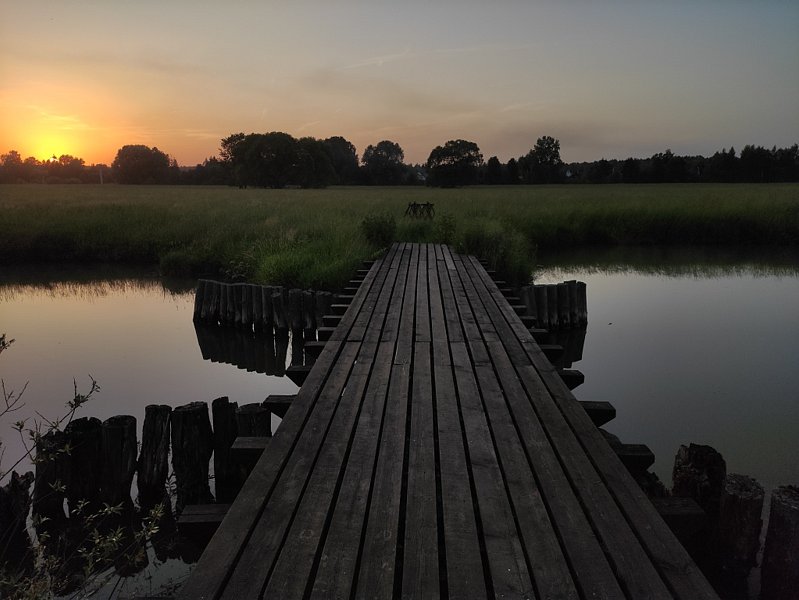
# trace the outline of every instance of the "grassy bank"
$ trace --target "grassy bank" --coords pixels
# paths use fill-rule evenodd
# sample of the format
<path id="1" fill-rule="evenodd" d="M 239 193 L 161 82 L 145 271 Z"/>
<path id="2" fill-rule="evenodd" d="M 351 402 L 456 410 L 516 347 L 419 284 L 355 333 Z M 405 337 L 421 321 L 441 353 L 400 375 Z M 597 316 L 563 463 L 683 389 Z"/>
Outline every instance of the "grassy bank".
<path id="1" fill-rule="evenodd" d="M 325 190 L 241 190 L 232 188 L 133 186 L 0 186 L 0 264 L 77 261 L 82 262 L 158 263 L 166 274 L 204 274 L 313 287 L 333 287 L 346 280 L 361 260 L 376 254 L 387 239 L 446 242 L 488 259 L 509 277 L 523 280 L 529 273 L 536 251 L 585 245 L 768 244 L 799 245 L 799 185 L 643 185 L 482 187 L 446 190 L 423 188 L 333 188 Z M 437 217 L 431 220 L 412 220 L 402 216 L 409 202 L 434 202 Z M 371 226 L 362 228 L 365 218 Z"/>

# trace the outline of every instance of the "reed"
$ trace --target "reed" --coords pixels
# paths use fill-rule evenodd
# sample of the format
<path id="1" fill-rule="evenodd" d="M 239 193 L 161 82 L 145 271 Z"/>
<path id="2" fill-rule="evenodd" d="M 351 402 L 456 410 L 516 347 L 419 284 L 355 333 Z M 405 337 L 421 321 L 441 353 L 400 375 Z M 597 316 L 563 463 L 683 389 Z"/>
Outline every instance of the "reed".
<path id="1" fill-rule="evenodd" d="M 666 184 L 658 185 L 581 185 L 470 187 L 461 189 L 346 187 L 321 190 L 241 190 L 229 187 L 0 185 L 0 264 L 59 262 L 158 263 L 166 275 L 205 275 L 302 287 L 335 288 L 346 280 L 361 260 L 375 256 L 381 249 L 374 236 L 368 239 L 361 224 L 377 215 L 394 216 L 396 240 L 445 242 L 484 258 L 505 277 L 520 283 L 530 275 L 536 252 L 583 246 L 712 244 L 734 246 L 762 244 L 799 245 L 799 184 Z M 405 218 L 404 213 L 409 202 L 434 202 L 436 215 L 432 220 Z"/>

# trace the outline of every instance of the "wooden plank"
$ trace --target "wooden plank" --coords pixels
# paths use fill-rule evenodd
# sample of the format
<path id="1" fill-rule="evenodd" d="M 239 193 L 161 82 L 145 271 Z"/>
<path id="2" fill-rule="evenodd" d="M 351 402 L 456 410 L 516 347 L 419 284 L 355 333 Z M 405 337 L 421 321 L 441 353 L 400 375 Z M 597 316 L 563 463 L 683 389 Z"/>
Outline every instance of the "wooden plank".
<path id="1" fill-rule="evenodd" d="M 194 573 L 181 590 L 179 598 L 187 600 L 198 598 L 219 598 L 244 546 L 250 540 L 252 529 L 263 513 L 276 479 L 282 472 L 292 451 L 298 443 L 298 432 L 303 429 L 317 403 L 322 385 L 327 382 L 330 369 L 342 357 L 346 362 L 352 349 L 338 339 L 326 345 L 304 387 L 299 390 L 292 410 L 288 412 L 272 441 L 269 454 L 262 456 L 227 515 L 224 524 L 215 534 L 195 569 Z M 376 292 L 375 280 L 383 260 L 377 262 L 353 300 L 354 311 L 343 320 L 339 328 L 348 328 L 353 325 L 357 309 L 363 305 L 369 295 Z M 391 249 L 386 258 L 390 258 L 396 250 Z"/>
<path id="2" fill-rule="evenodd" d="M 479 267 L 473 261 L 474 271 L 485 286 L 485 290 L 494 300 L 512 334 L 508 336 L 508 342 L 515 335 L 515 343 L 520 345 L 533 367 L 523 367 L 527 381 L 538 387 L 537 395 L 549 392 L 560 415 L 552 414 L 553 422 L 565 422 L 574 435 L 572 439 L 564 435 L 565 440 L 576 439 L 583 450 L 572 455 L 580 462 L 590 462 L 595 469 L 594 474 L 581 481 L 573 476 L 580 469 L 571 469 L 573 479 L 583 492 L 596 492 L 601 497 L 585 501 L 586 509 L 593 512 L 595 527 L 607 527 L 608 531 L 600 536 L 620 570 L 619 576 L 629 593 L 636 595 L 637 584 L 647 587 L 647 573 L 654 567 L 669 587 L 658 591 L 658 596 L 685 598 L 717 598 L 715 592 L 657 513 L 641 489 L 622 465 L 600 433 L 543 356 L 532 338 L 513 312 L 498 300 L 501 296 L 487 276 L 481 275 Z M 610 513 L 603 512 L 603 508 L 609 508 L 608 497 L 624 515 L 620 523 L 629 522 L 629 528 L 615 530 L 612 523 L 604 523 Z M 633 542 L 637 558 L 629 555 L 630 547 L 622 538 Z M 606 487 L 596 486 L 597 474 Z M 645 548 L 643 555 L 639 554 L 637 547 Z"/>

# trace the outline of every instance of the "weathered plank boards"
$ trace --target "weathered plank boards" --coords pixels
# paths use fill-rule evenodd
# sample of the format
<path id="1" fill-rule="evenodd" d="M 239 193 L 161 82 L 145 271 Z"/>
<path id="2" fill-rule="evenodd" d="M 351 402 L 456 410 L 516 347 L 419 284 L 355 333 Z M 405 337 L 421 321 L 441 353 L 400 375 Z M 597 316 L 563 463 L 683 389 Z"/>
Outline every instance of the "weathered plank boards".
<path id="1" fill-rule="evenodd" d="M 685 598 L 717 597 L 557 373 L 507 300 L 478 261 L 439 245 L 396 244 L 369 269 L 269 444 L 180 594 L 180 598 Z"/>

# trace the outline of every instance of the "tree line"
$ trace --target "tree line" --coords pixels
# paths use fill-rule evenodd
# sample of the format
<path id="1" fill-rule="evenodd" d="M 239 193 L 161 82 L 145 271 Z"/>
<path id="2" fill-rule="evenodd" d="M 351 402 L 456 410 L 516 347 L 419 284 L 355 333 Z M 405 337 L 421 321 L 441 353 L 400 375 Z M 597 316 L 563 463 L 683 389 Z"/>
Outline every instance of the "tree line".
<path id="1" fill-rule="evenodd" d="M 402 147 L 389 139 L 367 146 L 360 158 L 353 143 L 340 136 L 318 139 L 311 137 L 296 138 L 284 132 L 264 133 L 236 133 L 222 139 L 219 154 L 193 167 L 180 167 L 175 159 L 159 149 L 140 145 L 128 145 L 121 147 L 111 165 L 85 165 L 83 159 L 66 155 L 43 161 L 30 157 L 24 159 L 14 150 L 0 156 L 0 183 L 95 183 L 213 185 L 272 188 L 320 188 L 332 185 L 423 185 L 450 187 L 481 184 L 492 185 L 575 183 L 766 182 L 799 181 L 799 146 L 769 149 L 747 144 L 738 155 L 733 148 L 720 150 L 710 157 L 675 155 L 670 149 L 649 157 L 574 163 L 564 163 L 560 157 L 560 141 L 550 136 L 541 136 L 526 154 L 503 163 L 495 155 L 485 160 L 476 142 L 459 139 L 435 147 L 424 164 L 406 164 Z"/>

